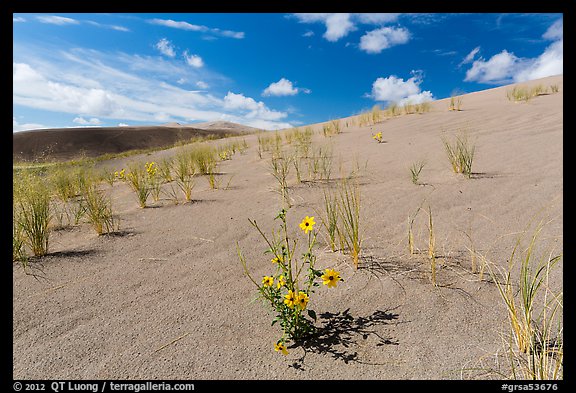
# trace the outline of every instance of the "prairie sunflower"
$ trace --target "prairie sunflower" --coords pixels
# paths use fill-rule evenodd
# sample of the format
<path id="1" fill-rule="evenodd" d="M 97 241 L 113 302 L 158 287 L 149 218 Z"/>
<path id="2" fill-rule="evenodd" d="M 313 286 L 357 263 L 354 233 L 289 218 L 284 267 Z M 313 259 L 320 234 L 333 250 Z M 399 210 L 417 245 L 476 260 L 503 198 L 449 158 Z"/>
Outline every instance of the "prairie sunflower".
<path id="1" fill-rule="evenodd" d="M 272 286 L 274 281 L 273 277 L 268 276 L 264 276 L 262 280 L 262 282 L 263 286 L 268 287 Z"/>
<path id="2" fill-rule="evenodd" d="M 288 355 L 288 352 L 284 343 L 280 342 L 274 345 L 275 351 L 280 352 L 284 355 Z"/>
<path id="3" fill-rule="evenodd" d="M 332 269 L 326 269 L 324 274 L 321 277 L 323 281 L 323 284 L 328 286 L 329 287 L 336 287 L 338 281 L 342 280 L 338 272 Z"/>
<path id="4" fill-rule="evenodd" d="M 312 217 L 306 216 L 299 225 L 302 230 L 307 234 L 308 234 L 308 232 L 312 231 L 315 224 L 314 217 Z"/>
<path id="5" fill-rule="evenodd" d="M 285 297 L 284 303 L 290 308 L 293 308 L 294 306 L 297 302 L 297 298 L 295 294 L 292 290 L 289 290 Z"/>

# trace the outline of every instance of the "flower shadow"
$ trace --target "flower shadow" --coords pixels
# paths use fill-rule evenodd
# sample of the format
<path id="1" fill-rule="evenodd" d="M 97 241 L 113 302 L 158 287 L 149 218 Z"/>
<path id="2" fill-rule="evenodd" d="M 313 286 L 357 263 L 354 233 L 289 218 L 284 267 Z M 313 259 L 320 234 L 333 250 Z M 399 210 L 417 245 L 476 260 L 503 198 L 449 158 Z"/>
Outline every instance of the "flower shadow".
<path id="1" fill-rule="evenodd" d="M 394 320 L 398 319 L 398 314 L 387 311 L 378 310 L 366 317 L 355 317 L 350 314 L 350 308 L 340 313 L 333 313 L 327 312 L 320 314 L 319 319 L 322 323 L 311 336 L 295 342 L 290 348 L 301 347 L 304 351 L 304 355 L 290 366 L 303 371 L 304 359 L 307 353 L 314 353 L 322 355 L 328 355 L 347 364 L 351 362 L 366 363 L 362 361 L 354 347 L 359 346 L 359 339 L 366 340 L 373 335 L 376 339 L 375 346 L 394 345 L 399 345 L 398 341 L 388 337 L 383 337 L 378 331 L 380 326 L 389 324 Z"/>

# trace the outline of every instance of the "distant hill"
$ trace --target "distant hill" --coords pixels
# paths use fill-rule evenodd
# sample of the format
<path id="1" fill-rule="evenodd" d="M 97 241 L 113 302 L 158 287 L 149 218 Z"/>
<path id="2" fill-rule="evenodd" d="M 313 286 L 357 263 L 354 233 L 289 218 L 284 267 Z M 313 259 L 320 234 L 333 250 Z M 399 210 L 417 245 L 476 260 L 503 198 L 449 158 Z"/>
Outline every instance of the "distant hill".
<path id="1" fill-rule="evenodd" d="M 174 123 L 158 126 L 97 127 L 41 129 L 17 132 L 13 133 L 13 161 L 62 161 L 82 157 L 95 157 L 109 153 L 121 153 L 129 150 L 168 147 L 180 141 L 184 141 L 196 137 L 210 137 L 219 138 L 254 133 L 256 129 L 233 123 L 225 122 L 209 122 L 196 125 L 181 125 Z"/>

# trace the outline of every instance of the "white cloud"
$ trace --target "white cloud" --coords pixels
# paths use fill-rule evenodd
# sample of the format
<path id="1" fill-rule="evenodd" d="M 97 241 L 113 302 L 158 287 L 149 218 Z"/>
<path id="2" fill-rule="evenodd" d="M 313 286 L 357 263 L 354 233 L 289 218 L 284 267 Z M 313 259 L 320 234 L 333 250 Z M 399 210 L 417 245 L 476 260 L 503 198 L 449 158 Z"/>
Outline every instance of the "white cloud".
<path id="1" fill-rule="evenodd" d="M 161 52 L 163 54 L 169 57 L 175 57 L 176 54 L 174 48 L 173 44 L 168 40 L 166 38 L 162 38 L 155 44 L 155 48 Z"/>
<path id="2" fill-rule="evenodd" d="M 94 21 L 88 20 L 84 22 L 93 26 L 115 30 L 118 31 L 127 32 L 131 31 L 129 29 L 123 26 L 115 25 L 102 24 Z"/>
<path id="3" fill-rule="evenodd" d="M 407 43 L 410 38 L 410 34 L 406 28 L 383 27 L 369 32 L 362 36 L 360 40 L 360 48 L 368 53 L 375 54 L 379 53 L 383 50 L 393 46 Z"/>
<path id="4" fill-rule="evenodd" d="M 545 33 L 541 36 L 545 39 L 554 41 L 555 40 L 559 40 L 563 39 L 563 19 L 560 19 L 550 26 Z"/>
<path id="5" fill-rule="evenodd" d="M 183 21 L 176 21 L 169 19 L 161 19 L 155 18 L 147 21 L 148 23 L 182 30 L 204 32 L 231 38 L 242 39 L 246 36 L 244 32 L 239 32 L 227 30 L 223 30 L 218 28 L 210 28 L 206 26 L 200 25 L 196 25 Z"/>
<path id="6" fill-rule="evenodd" d="M 306 37 L 310 37 L 314 36 L 314 32 L 310 30 L 307 31 L 301 36 Z"/>
<path id="7" fill-rule="evenodd" d="M 275 121 L 286 117 L 288 115 L 284 112 L 280 112 L 271 110 L 261 101 L 257 102 L 251 97 L 246 97 L 242 94 L 236 94 L 232 92 L 228 92 L 224 99 L 224 109 L 246 111 L 248 112 L 243 115 L 247 119 L 257 119 L 262 120 Z"/>
<path id="8" fill-rule="evenodd" d="M 480 50 L 480 46 L 477 46 L 477 47 L 467 54 L 460 64 L 461 65 L 471 63 L 474 59 L 476 55 Z"/>
<path id="9" fill-rule="evenodd" d="M 397 21 L 400 14 L 396 13 L 358 13 L 352 15 L 357 18 L 360 23 L 369 24 L 380 24 L 391 23 Z"/>
<path id="10" fill-rule="evenodd" d="M 414 76 L 405 81 L 403 78 L 399 78 L 393 75 L 386 78 L 378 77 L 373 83 L 370 97 L 377 101 L 393 102 L 402 105 L 405 103 L 409 102 L 413 104 L 418 104 L 425 101 L 429 101 L 433 99 L 433 94 L 429 91 L 421 91 L 420 86 L 422 79 L 420 72 L 412 71 Z"/>
<path id="11" fill-rule="evenodd" d="M 327 40 L 333 42 L 337 41 L 357 29 L 356 24 L 382 25 L 393 22 L 397 20 L 400 14 L 372 13 L 296 13 L 292 14 L 302 23 L 322 23 L 326 26 L 326 31 L 323 36 Z"/>
<path id="12" fill-rule="evenodd" d="M 514 76 L 514 81 L 519 82 L 542 78 L 548 76 L 563 74 L 563 40 L 555 42 L 548 47 L 546 49 L 539 57 L 528 62 L 526 66 Z"/>
<path id="13" fill-rule="evenodd" d="M 117 122 L 175 122 L 213 121 L 225 118 L 241 124 L 264 126 L 269 129 L 285 128 L 287 113 L 274 110 L 264 104 L 242 94 L 229 93 L 224 97 L 218 97 L 205 90 L 212 81 L 226 81 L 225 77 L 203 68 L 198 69 L 172 58 L 131 55 L 115 52 L 107 52 L 78 48 L 57 51 L 48 48 L 18 46 L 13 67 L 13 103 L 15 107 L 21 106 L 61 113 L 71 114 L 88 122 L 91 118 L 108 119 Z M 177 81 L 194 84 L 203 90 L 190 91 L 180 86 Z M 54 126 L 67 126 L 63 124 Z"/>
<path id="14" fill-rule="evenodd" d="M 21 124 L 17 121 L 15 117 L 13 117 L 13 132 L 23 131 L 35 129 L 38 129 L 49 128 L 44 125 L 36 123 L 27 123 Z"/>
<path id="15" fill-rule="evenodd" d="M 289 96 L 298 94 L 299 89 L 294 87 L 291 81 L 284 78 L 282 78 L 277 82 L 271 83 L 262 93 L 263 96 Z"/>
<path id="16" fill-rule="evenodd" d="M 187 50 L 186 50 L 183 55 L 188 65 L 189 65 L 196 68 L 200 68 L 204 66 L 204 64 L 203 60 L 200 56 L 193 54 L 189 54 Z"/>
<path id="17" fill-rule="evenodd" d="M 514 79 L 514 75 L 521 66 L 522 60 L 513 54 L 505 50 L 493 56 L 487 61 L 482 58 L 473 62 L 472 66 L 466 73 L 465 81 L 473 81 L 483 83 L 505 83 Z"/>
<path id="18" fill-rule="evenodd" d="M 77 124 L 84 125 L 90 125 L 94 126 L 97 125 L 101 125 L 102 123 L 98 118 L 94 118 L 94 117 L 87 120 L 80 116 L 73 119 L 73 122 Z"/>
<path id="19" fill-rule="evenodd" d="M 24 22 L 26 22 L 26 19 L 22 17 L 14 17 L 13 15 L 13 23 Z"/>
<path id="20" fill-rule="evenodd" d="M 159 19 L 156 18 L 148 20 L 148 23 L 158 25 L 184 30 L 193 31 L 206 31 L 209 29 L 205 26 L 195 25 L 187 22 L 181 21 L 176 21 L 168 19 L 169 20 Z"/>
<path id="21" fill-rule="evenodd" d="M 121 123 L 123 122 L 117 124 L 119 125 L 116 126 L 121 127 L 126 127 L 130 126 L 129 124 L 125 123 Z"/>
<path id="22" fill-rule="evenodd" d="M 65 17 L 50 15 L 52 16 L 37 16 L 36 19 L 42 23 L 60 25 L 64 25 L 79 24 L 80 22 L 74 19 Z"/>
<path id="23" fill-rule="evenodd" d="M 563 74 L 563 20 L 561 19 L 550 26 L 541 38 L 554 41 L 544 50 L 542 54 L 534 58 L 520 58 L 504 49 L 499 53 L 486 60 L 482 57 L 472 63 L 472 67 L 467 71 L 464 81 L 468 81 L 492 84 L 499 84 L 517 82 L 522 82 L 554 75 Z"/>

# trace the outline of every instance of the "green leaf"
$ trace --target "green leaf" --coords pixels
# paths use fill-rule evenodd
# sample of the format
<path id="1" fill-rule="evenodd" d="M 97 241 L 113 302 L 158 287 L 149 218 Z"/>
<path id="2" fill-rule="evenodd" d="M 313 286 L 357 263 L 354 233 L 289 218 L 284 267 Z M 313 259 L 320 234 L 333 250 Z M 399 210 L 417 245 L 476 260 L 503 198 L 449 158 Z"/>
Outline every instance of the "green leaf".
<path id="1" fill-rule="evenodd" d="M 317 319 L 317 318 L 316 314 L 314 310 L 308 309 L 307 312 L 311 319 L 312 318 L 315 322 Z"/>

